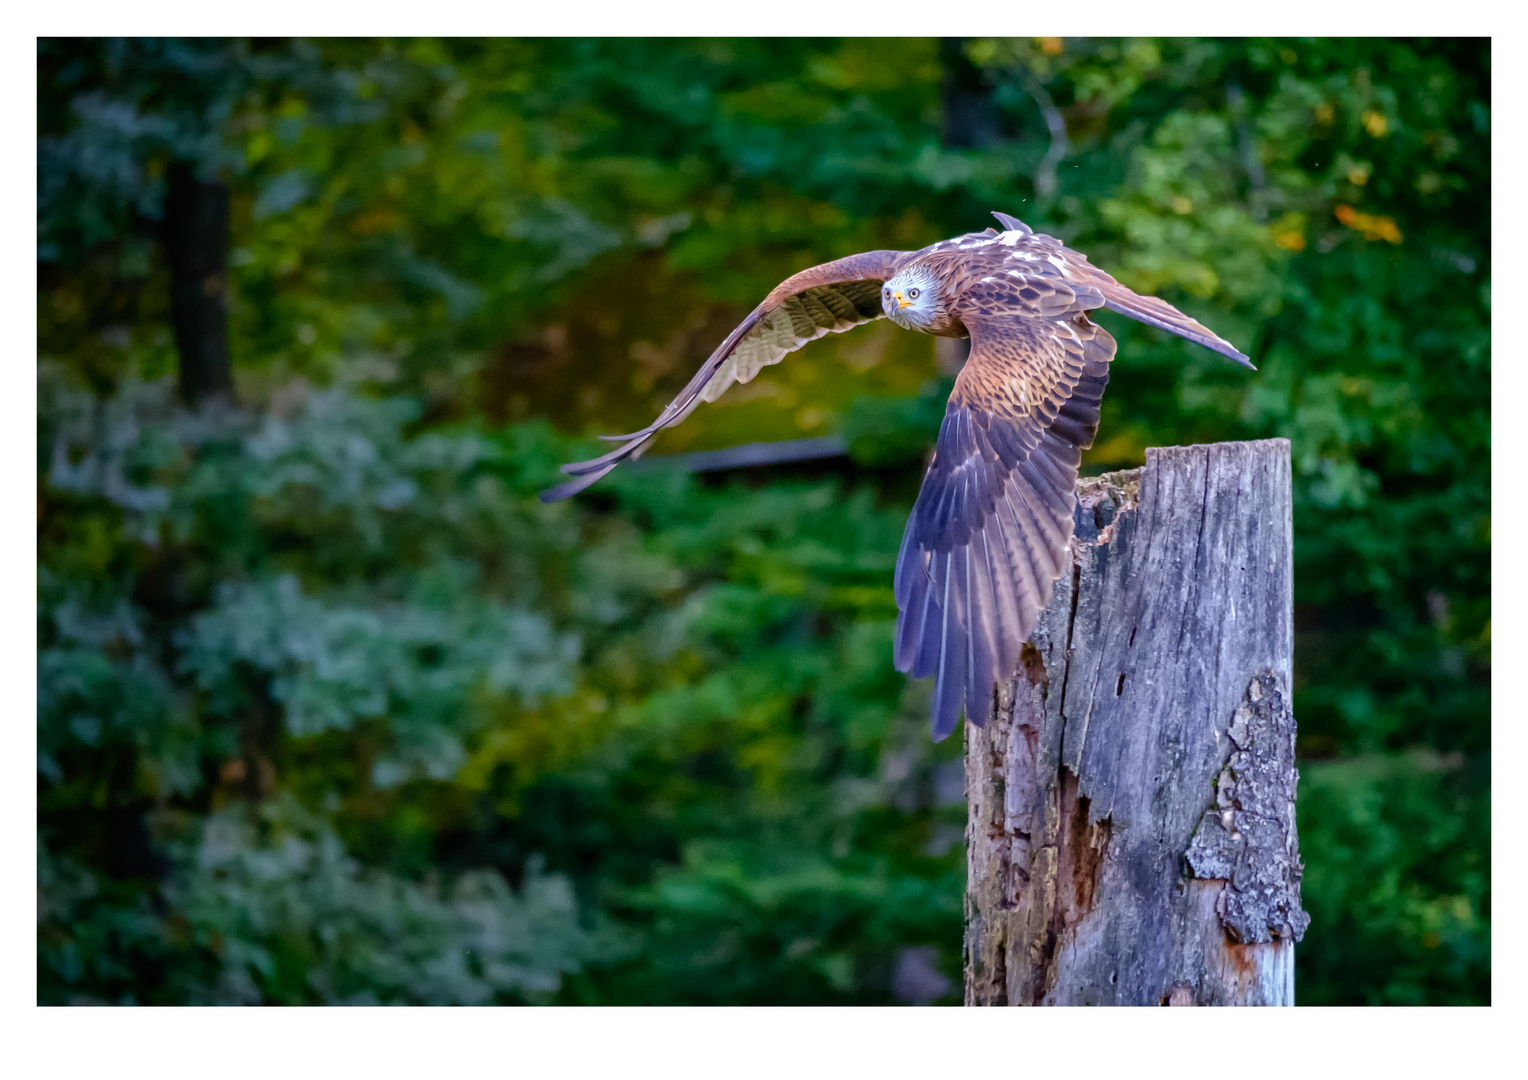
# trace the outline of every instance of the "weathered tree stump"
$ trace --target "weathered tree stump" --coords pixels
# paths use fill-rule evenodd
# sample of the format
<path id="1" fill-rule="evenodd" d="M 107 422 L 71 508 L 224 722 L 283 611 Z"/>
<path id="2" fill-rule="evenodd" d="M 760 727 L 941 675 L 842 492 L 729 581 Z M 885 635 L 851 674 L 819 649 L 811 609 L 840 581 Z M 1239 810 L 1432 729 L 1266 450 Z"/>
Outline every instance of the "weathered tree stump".
<path id="1" fill-rule="evenodd" d="M 1011 687 L 1000 689 L 998 716 L 983 730 L 967 724 L 968 866 L 965 997 L 967 1005 L 1292 1005 L 1294 947 L 1309 921 L 1299 904 L 1300 873 L 1295 822 L 1294 721 L 1289 703 L 1292 651 L 1290 443 L 1278 440 L 1148 450 L 1145 468 L 1080 481 L 1072 573 L 1058 581 Z"/>

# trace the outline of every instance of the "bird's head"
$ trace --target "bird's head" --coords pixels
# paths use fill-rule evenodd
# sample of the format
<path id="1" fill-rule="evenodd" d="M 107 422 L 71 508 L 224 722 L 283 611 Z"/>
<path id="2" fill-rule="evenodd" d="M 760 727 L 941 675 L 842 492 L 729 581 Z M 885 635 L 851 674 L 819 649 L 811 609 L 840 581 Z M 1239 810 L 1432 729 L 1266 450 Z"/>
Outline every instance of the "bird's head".
<path id="1" fill-rule="evenodd" d="M 924 268 L 910 268 L 885 281 L 882 291 L 883 312 L 894 322 L 907 329 L 925 330 L 937 320 L 942 310 L 942 300 L 939 281 Z"/>

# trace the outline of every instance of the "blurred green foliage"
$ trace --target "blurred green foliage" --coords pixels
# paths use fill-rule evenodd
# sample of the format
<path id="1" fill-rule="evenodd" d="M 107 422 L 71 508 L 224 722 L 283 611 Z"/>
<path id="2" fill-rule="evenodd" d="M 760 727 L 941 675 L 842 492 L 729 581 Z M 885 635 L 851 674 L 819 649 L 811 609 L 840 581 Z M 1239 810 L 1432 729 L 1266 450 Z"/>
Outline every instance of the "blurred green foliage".
<path id="1" fill-rule="evenodd" d="M 1256 376 L 1139 325 L 1103 316 L 1121 344 L 1089 472 L 1140 464 L 1145 445 L 1286 435 L 1294 443 L 1301 838 L 1312 927 L 1298 954 L 1302 1002 L 1404 1003 L 1489 1001 L 1489 42 L 1028 40 L 964 42 L 988 96 L 995 138 L 964 150 L 941 130 L 945 56 L 936 41 L 40 41 L 39 46 L 39 1000 L 50 1002 L 866 1002 L 958 999 L 964 815 L 958 745 L 928 743 L 922 687 L 891 671 L 891 564 L 943 400 L 930 341 L 880 325 L 818 342 L 665 436 L 664 451 L 842 431 L 853 459 L 714 479 L 653 467 L 623 470 L 571 505 L 534 501 L 589 432 L 644 424 L 756 299 L 792 270 L 857 250 L 915 246 L 985 225 L 996 208 L 1062 237 L 1129 284 L 1177 303 L 1253 354 Z M 167 270 L 158 238 L 168 164 L 179 159 L 229 186 L 233 202 L 231 344 L 242 407 L 196 413 L 174 403 Z M 1052 108 L 1066 123 L 1054 190 L 1043 180 Z"/>

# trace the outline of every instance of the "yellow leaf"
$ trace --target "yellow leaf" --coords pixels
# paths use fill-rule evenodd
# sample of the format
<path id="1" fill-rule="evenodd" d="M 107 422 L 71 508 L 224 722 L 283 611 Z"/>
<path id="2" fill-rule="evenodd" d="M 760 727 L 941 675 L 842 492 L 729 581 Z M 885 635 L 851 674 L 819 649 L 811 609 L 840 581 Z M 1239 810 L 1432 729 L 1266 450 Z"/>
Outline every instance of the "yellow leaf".
<path id="1" fill-rule="evenodd" d="M 1376 138 L 1383 137 L 1387 131 L 1387 121 L 1384 115 L 1375 111 L 1368 111 L 1363 116 L 1363 122 L 1370 135 Z"/>
<path id="2" fill-rule="evenodd" d="M 1280 248 L 1291 251 L 1302 251 L 1306 242 L 1303 234 L 1297 230 L 1287 230 L 1274 233 L 1273 238 L 1275 244 Z"/>
<path id="3" fill-rule="evenodd" d="M 1172 207 L 1175 212 L 1181 215 L 1185 215 L 1191 212 L 1193 208 L 1193 203 L 1189 198 L 1182 196 L 1173 197 L 1172 203 Z"/>
<path id="4" fill-rule="evenodd" d="M 1305 219 L 1303 214 L 1291 213 L 1285 215 L 1279 220 L 1269 225 L 1270 236 L 1276 246 L 1287 251 L 1296 252 L 1303 250 L 1306 245 L 1305 230 Z"/>
<path id="5" fill-rule="evenodd" d="M 1381 215 L 1372 215 L 1357 211 L 1350 206 L 1339 204 L 1334 207 L 1334 215 L 1340 223 L 1362 233 L 1367 241 L 1382 240 L 1395 244 L 1401 244 L 1403 237 L 1393 218 Z"/>
<path id="6" fill-rule="evenodd" d="M 1047 55 L 1053 56 L 1060 54 L 1063 50 L 1063 39 L 1059 37 L 1042 37 L 1037 40 L 1043 52 Z"/>

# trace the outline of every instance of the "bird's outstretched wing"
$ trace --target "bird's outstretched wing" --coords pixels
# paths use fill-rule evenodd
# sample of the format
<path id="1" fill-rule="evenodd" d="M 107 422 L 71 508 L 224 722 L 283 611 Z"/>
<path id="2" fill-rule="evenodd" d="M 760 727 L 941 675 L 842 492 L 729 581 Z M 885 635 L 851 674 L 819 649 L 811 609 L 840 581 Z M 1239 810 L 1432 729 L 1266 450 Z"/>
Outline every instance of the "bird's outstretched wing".
<path id="1" fill-rule="evenodd" d="M 1030 274 L 1001 273 L 972 282 L 958 298 L 956 311 L 971 334 L 971 354 L 956 381 L 938 437 L 936 451 L 907 524 L 894 578 L 899 611 L 895 665 L 915 677 L 938 674 L 932 708 L 933 738 L 942 739 L 954 729 L 962 712 L 981 726 L 993 711 L 994 686 L 1017 671 L 1021 650 L 1062 569 L 1073 530 L 1076 478 L 1082 450 L 1092 444 L 1115 341 L 1084 312 L 1105 305 L 1106 296 L 1098 287 L 1068 281 L 1054 264 L 1042 263 Z"/>
<path id="2" fill-rule="evenodd" d="M 1255 369 L 1248 356 L 1204 326 L 1158 298 L 1138 294 L 1116 281 L 1112 276 L 1092 265 L 1084 255 L 1064 246 L 1059 240 L 1044 234 L 1036 234 L 1022 222 L 1009 215 L 994 211 L 994 215 L 1007 229 L 1024 233 L 1026 240 L 1016 250 L 1026 257 L 1051 261 L 1070 284 L 1092 285 L 1102 294 L 1104 307 L 1204 346 L 1248 368 Z"/>
<path id="3" fill-rule="evenodd" d="M 795 274 L 775 288 L 721 344 L 653 423 L 635 433 L 603 437 L 623 445 L 597 458 L 561 466 L 575 478 L 541 493 L 544 503 L 566 498 L 593 484 L 625 460 L 639 455 L 660 430 L 681 422 L 703 401 L 715 401 L 734 382 L 749 382 L 763 366 L 777 363 L 787 354 L 830 332 L 841 332 L 882 316 L 881 286 L 912 253 L 896 251 L 871 251 L 813 267 Z"/>

